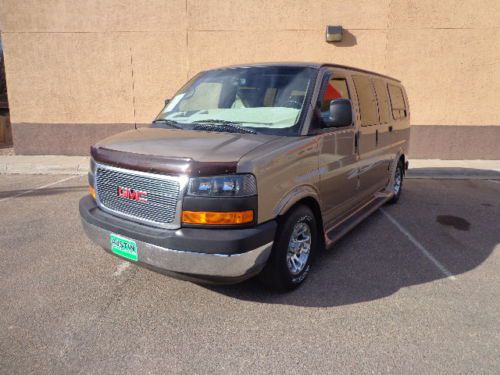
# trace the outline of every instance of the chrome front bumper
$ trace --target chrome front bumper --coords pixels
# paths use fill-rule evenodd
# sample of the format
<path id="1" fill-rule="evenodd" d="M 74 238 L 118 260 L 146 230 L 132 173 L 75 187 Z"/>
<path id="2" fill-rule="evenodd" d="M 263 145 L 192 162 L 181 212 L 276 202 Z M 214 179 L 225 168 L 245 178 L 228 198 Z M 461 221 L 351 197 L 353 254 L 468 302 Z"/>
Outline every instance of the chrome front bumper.
<path id="1" fill-rule="evenodd" d="M 255 275 L 263 268 L 270 254 L 272 248 L 273 242 L 268 243 L 255 249 L 243 253 L 231 254 L 213 254 L 183 251 L 166 248 L 140 241 L 130 238 L 137 243 L 138 258 L 139 262 L 133 262 L 142 265 L 149 266 L 160 271 L 164 271 L 188 275 L 194 278 L 201 277 L 226 279 L 244 279 Z M 88 237 L 94 242 L 111 253 L 110 238 L 111 232 L 89 223 L 82 219 L 82 225 Z"/>

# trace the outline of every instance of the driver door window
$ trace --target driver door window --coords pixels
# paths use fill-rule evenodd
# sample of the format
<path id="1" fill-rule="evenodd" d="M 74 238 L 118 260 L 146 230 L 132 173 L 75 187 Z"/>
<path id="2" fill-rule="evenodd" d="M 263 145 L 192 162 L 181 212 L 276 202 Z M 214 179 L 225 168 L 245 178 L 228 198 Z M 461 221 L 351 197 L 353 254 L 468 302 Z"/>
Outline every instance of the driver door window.
<path id="1" fill-rule="evenodd" d="M 341 78 L 331 78 L 328 82 L 324 91 L 322 95 L 320 104 L 321 112 L 321 119 L 325 122 L 329 120 L 329 116 L 330 101 L 341 98 L 350 99 L 347 83 L 345 79 Z"/>

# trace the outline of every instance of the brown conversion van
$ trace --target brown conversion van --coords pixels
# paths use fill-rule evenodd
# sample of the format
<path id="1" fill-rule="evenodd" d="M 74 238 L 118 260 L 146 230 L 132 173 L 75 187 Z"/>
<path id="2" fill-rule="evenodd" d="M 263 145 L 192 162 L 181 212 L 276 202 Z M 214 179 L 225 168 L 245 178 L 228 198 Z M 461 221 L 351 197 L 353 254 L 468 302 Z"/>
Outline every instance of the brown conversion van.
<path id="1" fill-rule="evenodd" d="M 83 226 L 88 236 L 107 251 L 138 264 L 185 279 L 210 282 L 237 282 L 257 275 L 266 284 L 279 290 L 289 290 L 301 284 L 310 272 L 314 257 L 322 247 L 328 247 L 383 204 L 397 202 L 401 194 L 403 178 L 408 164 L 406 160 L 409 141 L 409 108 L 405 90 L 398 80 L 379 74 L 339 65 L 296 63 L 276 63 L 235 66 L 205 71 L 195 76 L 168 101 L 151 126 L 122 133 L 103 140 L 91 148 L 91 166 L 89 176 L 89 195 L 80 200 L 80 210 Z"/>

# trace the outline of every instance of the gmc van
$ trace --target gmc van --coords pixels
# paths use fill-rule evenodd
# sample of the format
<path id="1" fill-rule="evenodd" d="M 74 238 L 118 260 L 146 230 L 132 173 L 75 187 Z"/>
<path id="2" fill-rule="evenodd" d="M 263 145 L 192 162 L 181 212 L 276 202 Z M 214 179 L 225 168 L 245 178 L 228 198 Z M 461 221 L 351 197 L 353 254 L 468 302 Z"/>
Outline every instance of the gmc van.
<path id="1" fill-rule="evenodd" d="M 330 246 L 362 220 L 385 203 L 395 203 L 400 198 L 403 180 L 408 164 L 406 160 L 409 141 L 409 107 L 405 90 L 398 80 L 379 74 L 345 66 L 327 64 L 278 63 L 226 67 L 199 73 L 176 93 L 149 127 L 128 131 L 105 139 L 92 147 L 88 195 L 80 200 L 80 210 L 83 226 L 89 238 L 109 252 L 139 265 L 186 279 L 209 282 L 238 282 L 257 275 L 265 284 L 280 290 L 289 290 L 301 284 L 310 272 L 314 257 L 321 248 Z"/>

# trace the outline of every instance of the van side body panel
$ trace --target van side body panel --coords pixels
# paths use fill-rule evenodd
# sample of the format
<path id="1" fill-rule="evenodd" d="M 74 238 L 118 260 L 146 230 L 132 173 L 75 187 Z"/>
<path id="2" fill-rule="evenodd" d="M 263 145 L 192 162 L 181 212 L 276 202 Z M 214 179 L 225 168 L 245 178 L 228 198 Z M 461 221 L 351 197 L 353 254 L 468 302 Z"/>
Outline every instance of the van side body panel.
<path id="1" fill-rule="evenodd" d="M 380 144 L 383 131 L 378 123 L 378 111 L 377 102 L 374 89 L 371 82 L 371 76 L 367 74 L 356 73 L 352 75 L 353 83 L 355 113 L 356 113 L 356 125 L 359 132 L 359 155 L 360 161 L 359 166 L 360 188 L 360 193 L 364 201 L 370 200 L 374 193 L 385 187 L 389 180 L 388 161 L 383 149 Z"/>
<path id="2" fill-rule="evenodd" d="M 404 87 L 400 83 L 389 80 L 386 83 L 386 88 L 389 85 L 397 86 L 401 89 L 404 99 L 406 107 L 406 116 L 403 118 L 394 118 L 391 108 L 392 108 L 390 101 L 389 100 L 390 114 L 390 120 L 388 125 L 388 129 L 383 140 L 383 146 L 387 151 L 388 156 L 390 163 L 390 180 L 387 188 L 390 189 L 392 185 L 392 178 L 398 162 L 403 155 L 406 161 L 407 159 L 409 149 L 410 127 L 410 112 L 408 100 Z"/>
<path id="3" fill-rule="evenodd" d="M 326 228 L 333 225 L 356 207 L 360 202 L 359 189 L 359 160 L 356 143 L 356 127 L 354 122 L 351 126 L 340 128 L 322 128 L 321 120 L 316 116 L 311 128 L 316 132 L 319 144 L 319 162 L 320 176 L 319 187 L 323 204 L 323 221 Z M 324 72 L 323 85 L 339 80 L 346 83 L 348 92 L 343 94 L 344 98 L 348 98 L 352 100 L 353 92 L 351 88 L 349 72 L 343 69 L 328 67 Z M 316 107 L 324 99 L 319 95 L 324 95 L 327 89 L 323 88 L 319 93 L 315 103 Z"/>
<path id="4" fill-rule="evenodd" d="M 407 101 L 406 94 L 398 81 L 383 76 L 366 74 L 362 72 L 330 67 L 328 72 L 336 72 L 347 80 L 353 107 L 354 126 L 328 131 L 316 131 L 312 113 L 317 102 L 321 90 L 317 87 L 310 106 L 309 123 L 304 124 L 304 136 L 279 138 L 256 148 L 243 156 L 238 163 L 237 173 L 253 173 L 257 178 L 259 200 L 258 205 L 258 223 L 263 223 L 285 213 L 299 201 L 304 198 L 314 198 L 320 206 L 325 231 L 336 226 L 368 203 L 374 200 L 380 192 L 389 192 L 392 181 L 392 174 L 400 156 L 408 153 L 409 127 L 409 116 L 403 119 L 394 120 L 391 115 L 386 123 L 362 127 L 357 92 L 350 74 L 364 74 L 370 79 L 382 80 L 385 86 L 389 83 L 401 87 Z M 360 132 L 358 151 L 355 147 L 355 133 Z M 321 73 L 316 83 L 321 84 Z M 325 74 L 327 68 L 323 68 L 321 72 Z"/>
<path id="5" fill-rule="evenodd" d="M 355 128 L 351 128 L 322 134 L 318 136 L 320 151 L 319 156 L 320 176 L 319 187 L 323 204 L 323 220 L 326 227 L 333 225 L 336 221 L 340 220 L 351 210 L 358 204 L 359 200 L 358 188 L 359 184 L 357 156 L 354 150 L 354 138 Z"/>

